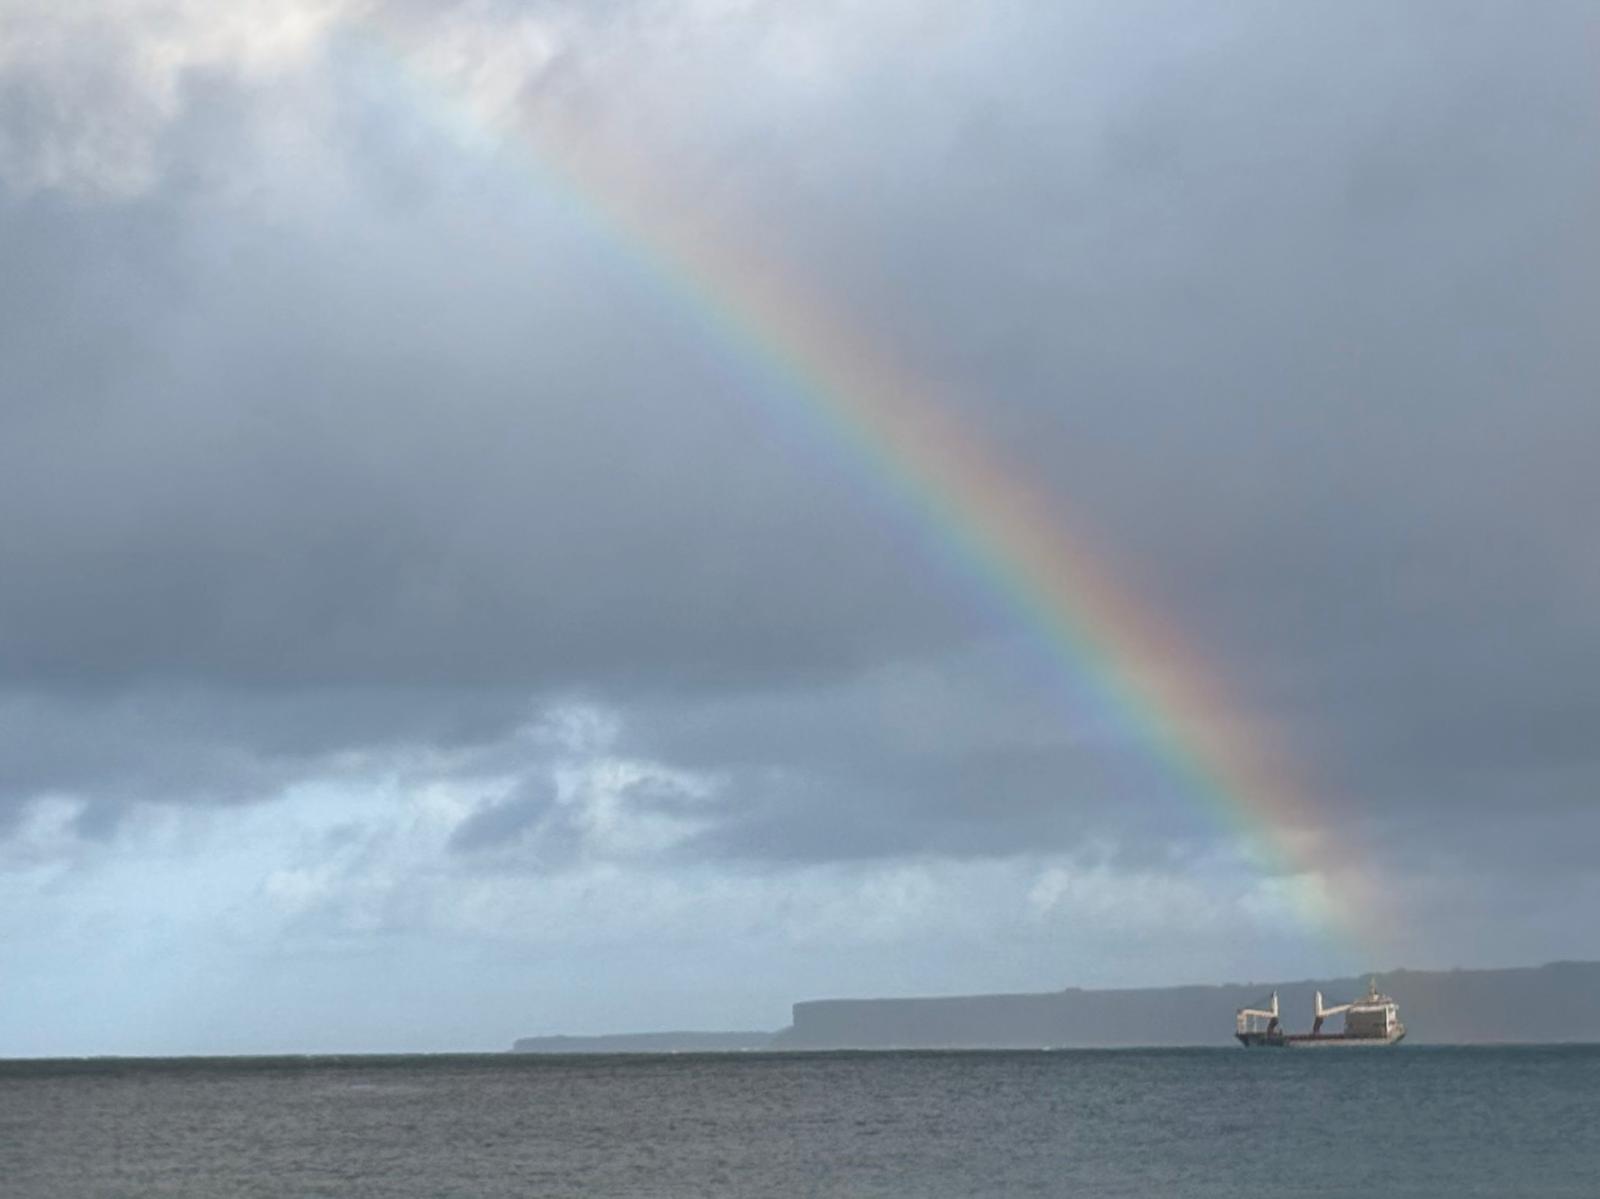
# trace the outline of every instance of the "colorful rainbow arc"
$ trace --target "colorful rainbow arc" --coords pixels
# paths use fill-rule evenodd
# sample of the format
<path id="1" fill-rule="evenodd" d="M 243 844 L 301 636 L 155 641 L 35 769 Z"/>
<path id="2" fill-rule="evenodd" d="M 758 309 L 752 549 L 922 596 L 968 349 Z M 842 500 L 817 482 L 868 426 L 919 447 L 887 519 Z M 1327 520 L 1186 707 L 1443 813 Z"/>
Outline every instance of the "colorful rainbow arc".
<path id="1" fill-rule="evenodd" d="M 1099 696 L 1111 725 L 1137 739 L 1188 792 L 1289 880 L 1284 897 L 1310 923 L 1353 949 L 1367 885 L 1329 894 L 1328 880 L 1357 877 L 1349 854 L 1314 831 L 1318 826 L 1291 775 L 1264 745 L 1226 724 L 1232 706 L 1217 678 L 1171 625 L 1155 618 L 1066 526 L 1050 503 L 934 397 L 935 389 L 903 370 L 769 263 L 739 252 L 725 228 L 707 229 L 654 178 L 644 178 L 630 159 L 600 153 L 592 131 L 560 127 L 553 119 L 476 111 L 472 100 L 412 61 L 403 47 L 379 38 L 405 75 L 434 98 L 448 101 L 474 132 L 527 148 L 545 186 L 560 187 L 580 218 L 624 248 L 639 267 L 736 349 L 782 377 L 860 462 L 920 518 L 932 523 L 968 569 L 1041 635 L 1061 664 Z"/>

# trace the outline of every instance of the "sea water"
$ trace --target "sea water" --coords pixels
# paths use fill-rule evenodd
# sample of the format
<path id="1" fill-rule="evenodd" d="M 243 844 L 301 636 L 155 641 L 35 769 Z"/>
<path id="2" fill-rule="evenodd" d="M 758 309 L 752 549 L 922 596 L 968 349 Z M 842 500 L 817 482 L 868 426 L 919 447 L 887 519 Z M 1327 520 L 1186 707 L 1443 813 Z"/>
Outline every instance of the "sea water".
<path id="1" fill-rule="evenodd" d="M 9 1199 L 86 1196 L 662 1196 L 1274 1196 L 1458 1197 L 1463 1196 L 1600 1196 L 1600 1047 L 1434 1048 L 1402 1045 L 1391 1049 L 1090 1051 L 698 1055 L 631 1057 L 444 1056 L 365 1058 L 0 1061 L 0 1194 Z"/>

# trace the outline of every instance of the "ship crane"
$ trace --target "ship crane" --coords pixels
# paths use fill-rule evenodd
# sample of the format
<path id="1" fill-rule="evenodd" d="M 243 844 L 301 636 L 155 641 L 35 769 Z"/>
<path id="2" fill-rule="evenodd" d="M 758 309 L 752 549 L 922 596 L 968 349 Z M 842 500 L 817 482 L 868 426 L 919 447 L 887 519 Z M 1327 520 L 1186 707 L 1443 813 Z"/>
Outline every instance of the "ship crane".
<path id="1" fill-rule="evenodd" d="M 1325 1019 L 1331 1016 L 1340 1015 L 1349 1011 L 1354 1003 L 1347 1003 L 1330 1007 L 1324 1007 L 1322 994 L 1319 990 L 1315 995 L 1315 1008 L 1312 1034 L 1316 1035 L 1320 1033 Z"/>
<path id="2" fill-rule="evenodd" d="M 1267 1020 L 1265 1032 L 1270 1036 L 1275 1035 L 1279 1032 L 1279 1009 L 1278 992 L 1272 991 L 1268 1006 L 1264 1008 L 1241 1008 L 1236 1013 L 1236 1031 L 1241 1034 L 1259 1030 L 1255 1028 L 1254 1021 Z"/>

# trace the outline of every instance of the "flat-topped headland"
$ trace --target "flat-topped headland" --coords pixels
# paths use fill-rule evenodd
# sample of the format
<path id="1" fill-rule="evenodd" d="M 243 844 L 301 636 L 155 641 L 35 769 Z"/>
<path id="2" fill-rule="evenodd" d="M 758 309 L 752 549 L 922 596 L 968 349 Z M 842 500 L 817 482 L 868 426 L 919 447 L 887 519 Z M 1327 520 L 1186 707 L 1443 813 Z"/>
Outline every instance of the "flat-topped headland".
<path id="1" fill-rule="evenodd" d="M 1126 989 L 1069 989 L 1045 993 L 926 997 L 810 1000 L 794 1004 L 792 1025 L 775 1033 L 660 1033 L 589 1037 L 535 1037 L 516 1041 L 517 1051 L 570 1053 L 933 1048 L 1073 1048 L 1223 1045 L 1233 1043 L 1235 1010 L 1255 1005 L 1271 991 L 1278 991 L 1287 1024 L 1310 1023 L 1317 991 L 1333 1002 L 1363 994 L 1371 980 L 1404 1003 L 1409 1044 L 1600 1042 L 1600 962 L 1560 962 L 1529 968 L 1436 971 L 1396 970 L 1336 978 Z"/>

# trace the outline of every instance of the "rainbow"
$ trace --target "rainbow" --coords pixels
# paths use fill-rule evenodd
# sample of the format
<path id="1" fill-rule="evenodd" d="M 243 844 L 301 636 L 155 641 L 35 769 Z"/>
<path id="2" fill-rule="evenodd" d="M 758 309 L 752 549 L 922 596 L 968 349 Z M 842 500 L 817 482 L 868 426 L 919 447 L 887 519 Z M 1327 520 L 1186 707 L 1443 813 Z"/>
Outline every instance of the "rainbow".
<path id="1" fill-rule="evenodd" d="M 543 188 L 558 190 L 576 217 L 611 240 L 662 290 L 793 396 L 906 511 L 929 525 L 966 571 L 1030 627 L 1058 663 L 1095 696 L 1107 725 L 1140 745 L 1186 793 L 1205 806 L 1261 867 L 1283 882 L 1282 897 L 1308 925 L 1353 949 L 1371 887 L 1346 847 L 1325 837 L 1294 774 L 1256 731 L 1236 724 L 1221 672 L 1199 658 L 1186 638 L 1116 580 L 1105 559 L 1063 521 L 1055 504 L 940 401 L 937 388 L 907 369 L 776 264 L 746 251 L 724 223 L 712 228 L 660 178 L 646 174 L 639 158 L 604 146 L 598 131 L 565 124 L 556 113 L 484 106 L 446 75 L 432 73 L 401 40 L 380 34 L 379 41 L 437 120 L 441 100 L 465 136 L 526 152 Z"/>

